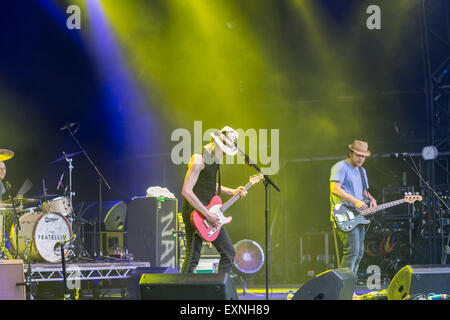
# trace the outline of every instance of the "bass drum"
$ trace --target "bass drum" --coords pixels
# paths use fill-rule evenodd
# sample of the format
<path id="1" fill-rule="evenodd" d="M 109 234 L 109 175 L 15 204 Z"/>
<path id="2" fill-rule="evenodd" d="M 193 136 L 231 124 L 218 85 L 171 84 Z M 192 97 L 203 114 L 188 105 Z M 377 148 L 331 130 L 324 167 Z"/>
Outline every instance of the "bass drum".
<path id="1" fill-rule="evenodd" d="M 66 218 L 60 214 L 56 213 L 42 213 L 40 214 L 30 214 L 24 215 L 19 219 L 20 229 L 18 232 L 18 251 L 21 256 L 28 254 L 29 248 L 25 247 L 27 246 L 26 241 L 32 241 L 33 246 L 31 258 L 34 260 L 45 261 L 52 263 L 56 263 L 61 261 L 61 248 L 56 246 L 58 242 L 72 238 L 72 230 L 70 225 Z M 13 250 L 16 251 L 16 241 L 15 226 L 13 225 L 11 229 L 10 238 L 10 243 Z M 69 250 L 65 250 L 65 258 L 69 254 Z"/>

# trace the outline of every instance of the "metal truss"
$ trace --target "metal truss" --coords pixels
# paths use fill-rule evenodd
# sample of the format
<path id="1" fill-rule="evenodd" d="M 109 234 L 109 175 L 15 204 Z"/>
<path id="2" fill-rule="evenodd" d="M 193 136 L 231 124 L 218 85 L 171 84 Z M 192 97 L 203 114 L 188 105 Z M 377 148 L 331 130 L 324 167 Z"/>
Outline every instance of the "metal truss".
<path id="1" fill-rule="evenodd" d="M 128 278 L 130 273 L 139 267 L 150 267 L 150 263 L 145 262 L 109 263 L 104 262 L 102 263 L 75 263 L 66 265 L 66 278 L 68 281 L 83 280 L 94 280 L 117 279 L 123 279 Z M 31 282 L 64 281 L 62 265 L 51 264 L 31 264 Z M 25 275 L 28 271 L 28 264 L 25 267 Z"/>
<path id="2" fill-rule="evenodd" d="M 427 138 L 429 145 L 436 147 L 440 155 L 434 160 L 424 161 L 424 176 L 433 189 L 444 192 L 449 192 L 450 188 L 449 179 L 450 175 L 449 170 L 450 130 L 450 3 L 446 0 L 422 0 L 422 11 L 421 18 L 425 81 L 425 85 L 428 129 Z M 428 229 L 429 263 L 444 263 L 447 250 L 444 246 L 444 231 L 440 215 L 441 207 L 434 195 L 428 188 L 421 184 L 428 211 Z M 439 250 L 441 250 L 442 259 L 438 262 Z"/>

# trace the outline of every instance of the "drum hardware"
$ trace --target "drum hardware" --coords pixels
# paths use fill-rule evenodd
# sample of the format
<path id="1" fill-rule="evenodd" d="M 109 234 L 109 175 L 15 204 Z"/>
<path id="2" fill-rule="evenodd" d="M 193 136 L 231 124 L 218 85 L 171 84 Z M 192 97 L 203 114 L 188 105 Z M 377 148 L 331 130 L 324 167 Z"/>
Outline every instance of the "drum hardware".
<path id="1" fill-rule="evenodd" d="M 19 245 L 19 240 L 18 238 L 19 232 L 21 229 L 19 221 L 18 213 L 16 207 L 15 203 L 17 202 L 13 201 L 10 191 L 11 185 L 8 181 L 5 181 L 5 188 L 7 192 L 9 198 L 11 202 L 13 210 L 13 225 L 17 224 L 17 228 L 15 228 L 16 234 L 16 245 L 17 249 Z M 19 258 L 18 251 L 19 253 L 18 249 L 15 253 L 14 258 Z M 11 235 L 12 237 L 12 232 Z M 11 243 L 12 245 L 12 240 Z"/>
<path id="2" fill-rule="evenodd" d="M 34 300 L 33 293 L 32 295 L 33 289 L 31 264 L 32 249 L 33 245 L 33 241 L 32 241 L 28 239 L 26 241 L 25 239 L 26 247 L 24 253 L 25 260 L 28 260 L 28 267 L 27 272 L 25 276 L 25 284 L 28 288 L 28 300 Z M 25 253 L 26 248 L 30 248 L 28 254 Z"/>
<path id="3" fill-rule="evenodd" d="M 95 255 L 101 257 L 102 255 L 100 246 L 101 228 L 102 206 L 102 185 L 105 184 L 108 189 L 111 190 L 111 187 L 105 178 L 101 173 L 90 157 L 86 151 L 75 136 L 76 131 L 80 128 L 79 123 L 75 132 L 71 130 L 71 126 L 66 123 L 66 125 L 60 129 L 67 130 L 72 138 L 91 165 L 96 172 L 98 177 L 99 189 L 98 195 L 99 199 L 98 226 L 99 224 L 98 230 L 99 228 L 98 234 L 93 238 L 98 237 L 99 249 L 99 253 L 95 252 Z M 66 156 L 72 156 L 71 154 Z"/>
<path id="4" fill-rule="evenodd" d="M 72 187 L 72 172 L 74 167 L 72 164 L 72 158 L 70 158 L 66 157 L 66 161 L 68 162 L 69 166 L 69 202 L 72 209 L 73 207 L 73 202 L 72 200 L 75 195 L 75 192 L 73 192 Z M 65 155 L 64 151 L 63 154 Z"/>
<path id="5" fill-rule="evenodd" d="M 35 198 L 40 199 L 42 201 L 46 201 L 51 198 L 58 197 L 58 194 L 49 194 L 47 193 L 47 189 L 45 185 L 45 179 L 42 180 L 43 188 L 43 193 L 39 195 L 32 197 Z"/>
<path id="6" fill-rule="evenodd" d="M 74 167 L 72 163 L 73 161 L 72 157 L 80 154 L 84 152 L 85 151 L 79 151 L 74 153 L 66 154 L 63 150 L 63 156 L 49 163 L 50 164 L 54 164 L 61 161 L 65 160 L 68 162 L 69 174 L 69 182 L 67 187 L 66 185 L 66 190 L 69 189 L 69 203 L 71 208 L 73 208 L 73 197 L 75 196 L 75 192 L 73 192 L 72 183 L 72 172 L 74 168 Z M 63 172 L 58 183 L 56 191 L 57 189 L 58 191 L 61 186 L 64 175 L 65 172 Z"/>
<path id="7" fill-rule="evenodd" d="M 5 258 L 11 260 L 13 259 L 13 257 L 10 252 L 6 247 L 4 242 L 4 238 L 6 233 L 5 219 L 6 220 L 4 215 L 1 211 L 0 213 L 0 222 L 1 226 L 0 231 L 1 232 L 0 237 L 0 257 Z"/>
<path id="8" fill-rule="evenodd" d="M 76 238 L 74 244 L 75 249 L 75 253 L 73 253 L 69 258 L 75 261 L 84 259 L 87 260 L 93 260 L 87 250 L 85 248 L 84 239 L 83 235 Z M 84 205 L 86 203 L 82 202 L 80 208 L 79 213 L 74 215 L 73 228 L 74 234 L 84 235 L 84 225 L 87 224 L 92 225 L 94 224 L 82 218 Z"/>

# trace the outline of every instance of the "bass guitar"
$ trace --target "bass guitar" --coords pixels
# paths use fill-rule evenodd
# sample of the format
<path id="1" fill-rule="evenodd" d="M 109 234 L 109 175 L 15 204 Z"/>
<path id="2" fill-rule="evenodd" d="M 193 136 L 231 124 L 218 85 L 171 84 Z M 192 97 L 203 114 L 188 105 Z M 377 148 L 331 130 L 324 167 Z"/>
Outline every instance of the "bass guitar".
<path id="1" fill-rule="evenodd" d="M 212 226 L 207 220 L 204 215 L 195 210 L 193 210 L 190 217 L 191 223 L 196 230 L 198 234 L 204 241 L 211 242 L 217 238 L 219 233 L 222 226 L 231 222 L 233 217 L 229 216 L 225 217 L 224 212 L 233 204 L 240 198 L 239 192 L 233 196 L 223 204 L 220 196 L 216 195 L 211 199 L 209 204 L 206 207 L 210 213 L 214 213 L 221 219 L 220 226 Z M 245 185 L 245 189 L 248 190 L 255 184 L 259 182 L 263 177 L 262 173 L 249 177 L 249 183 Z"/>
<path id="2" fill-rule="evenodd" d="M 395 206 L 399 205 L 406 202 L 411 204 L 417 201 L 422 201 L 422 196 L 417 194 L 415 195 L 408 194 L 403 197 L 405 198 L 385 203 L 368 209 L 362 210 L 342 204 L 336 204 L 333 208 L 333 214 L 335 222 L 337 226 L 341 231 L 345 232 L 349 232 L 353 230 L 357 225 L 362 224 L 368 224 L 371 222 L 368 216 L 376 212 Z"/>

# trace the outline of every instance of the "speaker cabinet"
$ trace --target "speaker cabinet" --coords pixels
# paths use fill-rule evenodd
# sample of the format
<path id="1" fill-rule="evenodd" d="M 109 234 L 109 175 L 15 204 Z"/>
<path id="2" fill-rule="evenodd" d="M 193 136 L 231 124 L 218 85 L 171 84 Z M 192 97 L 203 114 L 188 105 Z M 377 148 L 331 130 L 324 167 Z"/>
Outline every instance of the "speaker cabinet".
<path id="1" fill-rule="evenodd" d="M 141 278 L 143 274 L 178 274 L 179 272 L 178 270 L 166 267 L 139 267 L 130 272 L 127 282 L 128 300 L 139 300 L 139 283 Z"/>
<path id="2" fill-rule="evenodd" d="M 117 249 L 121 249 L 126 248 L 126 242 L 125 244 L 124 239 L 126 236 L 126 232 L 102 232 L 101 240 L 101 244 L 102 252 L 106 254 L 107 255 L 109 255 L 112 250 Z"/>
<path id="3" fill-rule="evenodd" d="M 303 285 L 295 294 L 291 300 L 352 300 L 353 294 L 355 290 L 357 277 L 349 268 L 342 268 L 340 269 L 334 269 L 326 271 L 318 275 L 314 278 Z"/>
<path id="4" fill-rule="evenodd" d="M 140 298 L 143 300 L 238 300 L 238 296 L 233 281 L 228 273 L 218 273 L 214 274 L 143 274 L 140 281 L 139 286 Z"/>
<path id="5" fill-rule="evenodd" d="M 434 293 L 438 294 L 450 292 L 450 266 L 446 265 L 407 265 L 398 271 L 392 280 L 388 288 L 387 293 L 388 300 L 401 300 L 405 298 L 409 295 L 422 294 L 426 295 L 430 293 Z"/>
<path id="6" fill-rule="evenodd" d="M 173 232 L 177 230 L 177 199 L 160 199 L 153 197 L 134 198 L 128 206 L 127 223 L 127 247 L 129 252 L 133 253 L 135 261 L 141 261 L 150 262 L 150 265 L 156 267 L 164 267 L 177 268 L 177 237 L 173 237 Z"/>
<path id="7" fill-rule="evenodd" d="M 26 300 L 26 291 L 24 277 L 24 266 L 22 260 L 0 260 L 0 300 Z"/>

